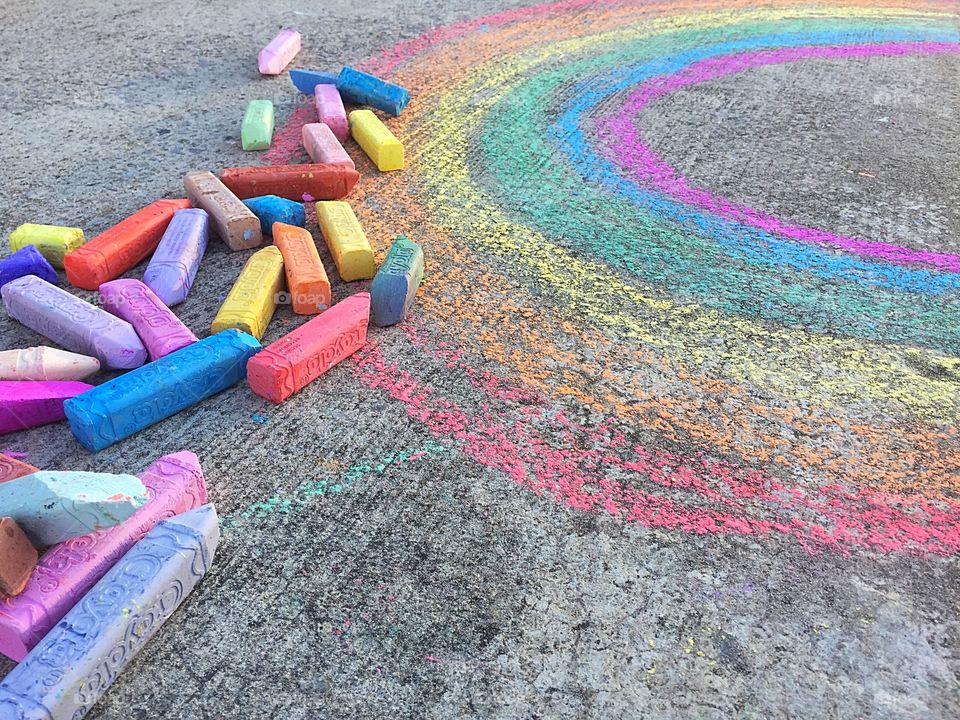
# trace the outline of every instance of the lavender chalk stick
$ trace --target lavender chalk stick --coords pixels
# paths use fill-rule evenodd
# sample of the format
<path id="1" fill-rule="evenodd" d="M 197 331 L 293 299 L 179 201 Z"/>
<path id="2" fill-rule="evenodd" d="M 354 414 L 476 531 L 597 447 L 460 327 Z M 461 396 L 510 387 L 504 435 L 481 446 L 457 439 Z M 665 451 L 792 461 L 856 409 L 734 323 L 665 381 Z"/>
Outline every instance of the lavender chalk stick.
<path id="1" fill-rule="evenodd" d="M 68 381 L 0 381 L 0 434 L 18 431 L 59 421 L 65 418 L 63 406 L 64 401 L 90 390 L 93 386 L 82 382 Z"/>
<path id="2" fill-rule="evenodd" d="M 0 261 L 0 288 L 15 279 L 30 275 L 35 275 L 50 283 L 56 284 L 58 280 L 56 271 L 46 258 L 32 245 L 28 245 Z"/>
<path id="3" fill-rule="evenodd" d="M 156 360 L 197 341 L 197 338 L 163 302 L 141 281 L 133 279 L 119 279 L 102 284 L 99 291 L 105 310 L 131 323 L 148 350 L 151 360 Z"/>
<path id="4" fill-rule="evenodd" d="M 98 358 L 107 368 L 128 369 L 141 366 L 147 359 L 146 349 L 130 324 L 35 276 L 27 276 L 8 282 L 0 291 L 8 314 L 33 330 L 71 351 Z"/>
<path id="5" fill-rule="evenodd" d="M 193 208 L 176 211 L 144 273 L 144 282 L 169 307 L 183 302 L 187 297 L 208 244 L 209 232 L 209 215 L 204 209 Z"/>
<path id="6" fill-rule="evenodd" d="M 161 522 L 126 553 L 0 684 L 0 717 L 27 720 L 79 720 L 90 710 L 116 677 L 180 605 L 210 568 L 219 539 L 217 516 L 212 504 L 203 506 Z"/>
<path id="7" fill-rule="evenodd" d="M 128 550 L 162 519 L 198 507 L 207 501 L 207 489 L 199 461 L 194 453 L 185 451 L 161 457 L 138 476 L 149 491 L 150 500 L 130 518 L 119 525 L 73 539 L 50 548 L 40 559 L 36 568 L 21 595 L 0 602 L 0 652 L 16 661 L 20 661 L 109 569 Z"/>

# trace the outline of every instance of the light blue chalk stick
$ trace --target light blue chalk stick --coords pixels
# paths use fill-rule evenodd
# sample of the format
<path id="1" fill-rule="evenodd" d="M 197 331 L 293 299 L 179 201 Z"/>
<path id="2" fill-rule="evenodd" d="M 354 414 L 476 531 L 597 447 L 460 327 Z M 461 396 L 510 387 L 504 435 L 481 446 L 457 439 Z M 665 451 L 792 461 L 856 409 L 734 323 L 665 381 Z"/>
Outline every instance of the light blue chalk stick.
<path id="1" fill-rule="evenodd" d="M 113 681 L 179 606 L 210 568 L 220 537 L 216 512 L 213 506 L 208 504 L 159 523 L 120 559 L 0 683 L 0 718 L 15 720 L 78 720 L 87 714 Z"/>
<path id="2" fill-rule="evenodd" d="M 398 235 L 386 258 L 373 279 L 370 291 L 371 295 L 371 313 L 375 324 L 381 327 L 396 324 L 402 320 L 413 302 L 424 273 L 424 256 L 421 247 L 402 235 Z"/>
<path id="3" fill-rule="evenodd" d="M 251 198 L 243 201 L 246 206 L 257 216 L 260 221 L 263 232 L 271 234 L 274 221 L 302 227 L 306 225 L 304 204 L 273 195 L 267 195 Z"/>
<path id="4" fill-rule="evenodd" d="M 392 115 L 398 116 L 410 100 L 409 92 L 401 86 L 384 81 L 370 74 L 345 66 L 337 76 L 337 87 L 344 101 L 362 105 L 367 105 Z"/>
<path id="5" fill-rule="evenodd" d="M 246 361 L 261 350 L 261 345 L 255 338 L 238 330 L 228 329 L 192 344 L 96 387 L 64 402 L 64 410 L 72 431 L 79 442 L 92 451 L 98 451 L 205 399 L 235 384 L 246 377 Z"/>
<path id="6" fill-rule="evenodd" d="M 336 85 L 338 76 L 337 73 L 333 73 L 318 71 L 295 69 L 289 71 L 290 79 L 299 91 L 309 95 L 313 95 L 315 86 L 322 84 Z"/>
<path id="7" fill-rule="evenodd" d="M 46 547 L 123 522 L 148 501 L 148 492 L 140 478 L 130 475 L 68 471 L 39 471 L 0 484 L 0 516 L 12 517 L 36 547 Z"/>

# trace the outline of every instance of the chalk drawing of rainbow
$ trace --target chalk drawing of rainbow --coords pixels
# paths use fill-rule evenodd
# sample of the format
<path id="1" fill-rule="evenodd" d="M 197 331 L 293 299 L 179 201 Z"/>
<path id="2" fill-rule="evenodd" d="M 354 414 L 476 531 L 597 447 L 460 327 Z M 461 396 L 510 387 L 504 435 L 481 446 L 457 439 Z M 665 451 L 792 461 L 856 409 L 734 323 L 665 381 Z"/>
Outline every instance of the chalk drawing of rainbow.
<path id="1" fill-rule="evenodd" d="M 847 2 L 839 4 L 681 0 L 661 3 L 564 2 L 510 11 L 432 31 L 368 59 L 363 68 L 409 87 L 414 101 L 389 127 L 407 143 L 408 169 L 384 175 L 362 162 L 363 181 L 352 201 L 382 260 L 394 234 L 403 233 L 423 244 L 430 268 L 412 320 L 401 326 L 402 341 L 370 345 L 351 365 L 357 379 L 383 398 L 391 398 L 436 439 L 546 499 L 667 532 L 738 535 L 797 543 L 809 551 L 957 554 L 960 549 L 960 256 L 911 246 L 910 237 L 848 237 L 795 223 L 742 204 L 686 179 L 648 144 L 634 121 L 656 100 L 684 88 L 768 65 L 877 56 L 960 54 L 956 4 L 940 2 Z M 314 119 L 308 104 L 293 112 L 267 161 L 296 160 L 300 125 Z"/>

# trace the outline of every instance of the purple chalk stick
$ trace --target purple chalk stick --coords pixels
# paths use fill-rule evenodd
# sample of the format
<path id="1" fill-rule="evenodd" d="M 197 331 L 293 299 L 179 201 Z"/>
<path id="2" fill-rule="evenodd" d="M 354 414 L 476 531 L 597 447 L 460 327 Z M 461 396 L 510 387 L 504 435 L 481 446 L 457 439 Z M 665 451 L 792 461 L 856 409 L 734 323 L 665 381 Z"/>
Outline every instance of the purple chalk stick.
<path id="1" fill-rule="evenodd" d="M 196 337 L 147 285 L 137 279 L 119 279 L 102 284 L 99 289 L 101 299 L 107 311 L 131 323 L 148 350 L 151 360 L 156 360 L 197 341 Z"/>
<path id="2" fill-rule="evenodd" d="M 314 91 L 315 103 L 319 121 L 329 127 L 340 142 L 346 142 L 349 135 L 349 126 L 344 106 L 339 92 L 335 86 L 329 85 L 317 85 Z"/>
<path id="3" fill-rule="evenodd" d="M 167 228 L 144 274 L 144 283 L 153 290 L 162 301 L 170 307 L 186 300 L 207 246 L 209 234 L 209 216 L 205 210 L 196 208 L 177 210 Z"/>
<path id="4" fill-rule="evenodd" d="M 35 246 L 28 245 L 0 261 L 0 287 L 15 279 L 29 275 L 35 275 L 55 285 L 58 281 L 57 273 L 54 268 Z"/>
<path id="5" fill-rule="evenodd" d="M 121 556 L 161 520 L 203 505 L 208 497 L 202 470 L 196 455 L 190 452 L 179 452 L 159 459 L 138 476 L 149 490 L 150 500 L 131 517 L 119 525 L 61 543 L 49 549 L 40 560 L 23 592 L 0 602 L 0 652 L 18 663 L 114 564 Z"/>
<path id="6" fill-rule="evenodd" d="M 0 288 L 0 293 L 8 314 L 28 327 L 71 351 L 98 358 L 104 366 L 117 369 L 130 369 L 140 367 L 147 359 L 147 351 L 130 324 L 35 276 L 26 276 L 12 281 Z"/>
<path id="7" fill-rule="evenodd" d="M 86 383 L 71 381 L 0 381 L 0 434 L 9 433 L 55 422 L 65 419 L 63 404 L 65 400 L 90 390 L 93 386 Z"/>

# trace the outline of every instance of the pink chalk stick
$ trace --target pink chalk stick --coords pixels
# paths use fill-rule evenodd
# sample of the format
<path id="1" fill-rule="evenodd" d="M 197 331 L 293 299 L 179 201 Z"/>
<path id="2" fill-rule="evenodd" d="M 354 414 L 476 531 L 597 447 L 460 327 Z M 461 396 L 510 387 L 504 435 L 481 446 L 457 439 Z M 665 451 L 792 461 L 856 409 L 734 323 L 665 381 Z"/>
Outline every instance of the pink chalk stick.
<path id="1" fill-rule="evenodd" d="M 0 381 L 0 434 L 9 433 L 59 421 L 65 419 L 63 407 L 64 401 L 90 390 L 93 386 L 83 382 L 67 381 Z"/>
<path id="2" fill-rule="evenodd" d="M 320 122 L 328 126 L 335 136 L 341 143 L 346 141 L 349 135 L 349 126 L 344 106 L 339 92 L 334 85 L 317 85 L 314 92 L 315 102 L 318 117 Z"/>
<path id="3" fill-rule="evenodd" d="M 334 165 L 339 165 L 355 169 L 354 163 L 330 128 L 326 124 L 322 123 L 308 123 L 303 126 L 302 131 L 303 143 L 307 153 L 315 163 Z"/>
<path id="4" fill-rule="evenodd" d="M 199 340 L 147 285 L 137 279 L 119 279 L 102 284 L 99 289 L 101 299 L 106 310 L 131 324 L 148 350 L 151 360 L 156 360 Z"/>
<path id="5" fill-rule="evenodd" d="M 43 637 L 126 552 L 161 520 L 203 505 L 207 499 L 205 481 L 197 456 L 190 452 L 180 452 L 160 458 L 139 475 L 150 494 L 150 500 L 127 520 L 119 525 L 61 543 L 49 549 L 42 557 L 22 593 L 0 602 L 0 652 L 19 662 Z"/>
<path id="6" fill-rule="evenodd" d="M 301 49 L 301 35 L 297 30 L 290 28 L 283 28 L 269 44 L 260 51 L 258 57 L 259 73 L 266 75 L 279 75 Z"/>

